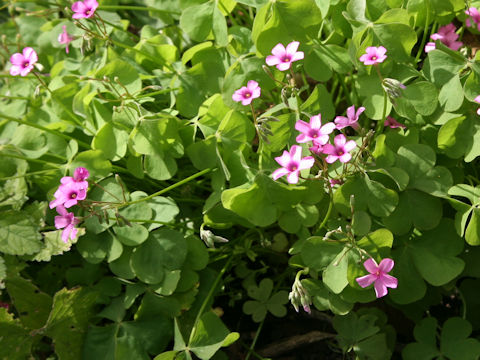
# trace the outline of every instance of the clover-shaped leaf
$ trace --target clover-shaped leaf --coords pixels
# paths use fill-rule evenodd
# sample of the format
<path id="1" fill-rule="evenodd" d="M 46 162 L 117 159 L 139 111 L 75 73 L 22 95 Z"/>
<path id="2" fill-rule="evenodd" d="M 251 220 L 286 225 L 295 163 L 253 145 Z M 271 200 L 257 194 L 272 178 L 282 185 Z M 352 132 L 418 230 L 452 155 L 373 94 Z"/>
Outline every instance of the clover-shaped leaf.
<path id="1" fill-rule="evenodd" d="M 285 291 L 279 291 L 270 296 L 273 289 L 273 280 L 266 278 L 261 281 L 258 286 L 254 285 L 249 286 L 247 290 L 249 296 L 255 300 L 249 300 L 244 303 L 243 308 L 243 312 L 249 315 L 252 315 L 252 319 L 256 322 L 261 322 L 265 317 L 268 311 L 277 317 L 281 317 L 285 316 L 287 311 L 285 305 L 288 301 L 288 293 Z"/>
<path id="2" fill-rule="evenodd" d="M 455 219 L 457 231 L 461 236 L 465 235 L 466 242 L 471 245 L 480 245 L 480 211 L 477 207 L 480 203 L 480 186 L 475 187 L 465 184 L 460 184 L 452 187 L 448 190 L 448 195 L 466 198 L 471 202 L 470 206 L 466 203 L 460 201 L 453 198 L 450 201 L 453 207 L 458 210 Z"/>
<path id="3" fill-rule="evenodd" d="M 455 360 L 472 360 L 477 359 L 480 354 L 480 341 L 469 337 L 472 331 L 472 328 L 469 322 L 458 317 L 451 317 L 444 323 L 440 338 L 440 349 L 438 349 L 436 338 L 437 320 L 434 318 L 425 318 L 415 327 L 414 336 L 417 341 L 406 346 L 402 353 L 404 360 L 425 360 L 437 357 Z"/>

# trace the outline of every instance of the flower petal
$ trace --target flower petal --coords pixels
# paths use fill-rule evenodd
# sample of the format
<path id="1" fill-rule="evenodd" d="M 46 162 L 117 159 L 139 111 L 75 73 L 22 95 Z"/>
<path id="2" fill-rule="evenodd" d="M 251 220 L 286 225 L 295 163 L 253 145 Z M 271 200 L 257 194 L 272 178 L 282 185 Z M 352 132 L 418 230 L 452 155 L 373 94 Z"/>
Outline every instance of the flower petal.
<path id="1" fill-rule="evenodd" d="M 340 130 L 350 125 L 349 122 L 349 121 L 346 117 L 342 116 L 337 116 L 334 121 L 336 125 L 336 128 Z"/>
<path id="2" fill-rule="evenodd" d="M 25 57 L 20 53 L 14 53 L 10 58 L 10 62 L 14 65 L 20 66 L 23 65 L 24 61 L 25 61 Z"/>
<path id="3" fill-rule="evenodd" d="M 304 121 L 300 120 L 297 120 L 296 124 L 295 122 L 295 129 L 303 133 L 308 133 L 310 130 L 311 129 L 309 124 Z M 480 99 L 480 94 L 479 97 Z"/>
<path id="4" fill-rule="evenodd" d="M 12 65 L 10 69 L 10 73 L 12 76 L 16 76 L 19 75 L 21 71 L 21 67 L 17 65 L 13 65 L 13 67 Z"/>
<path id="5" fill-rule="evenodd" d="M 334 163 L 338 158 L 338 156 L 331 154 L 333 155 L 328 155 L 325 160 L 328 163 Z M 325 147 L 323 150 L 325 154 Z"/>
<path id="6" fill-rule="evenodd" d="M 281 166 L 285 167 L 289 164 L 291 160 L 291 156 L 289 152 L 285 150 L 284 151 L 281 157 L 275 157 L 275 159 Z"/>
<path id="7" fill-rule="evenodd" d="M 278 64 L 281 63 L 281 60 L 277 57 L 273 55 L 270 55 L 266 57 L 266 64 L 270 66 L 273 66 Z"/>
<path id="8" fill-rule="evenodd" d="M 358 278 L 356 278 L 357 283 L 363 288 L 367 287 L 373 283 L 377 280 L 377 276 L 373 274 L 369 274 Z"/>
<path id="9" fill-rule="evenodd" d="M 299 179 L 298 174 L 300 172 L 296 171 L 294 171 L 287 175 L 287 182 L 291 184 L 297 184 Z"/>
<path id="10" fill-rule="evenodd" d="M 292 56 L 291 61 L 296 61 L 304 59 L 304 52 L 300 51 L 297 52 Z"/>
<path id="11" fill-rule="evenodd" d="M 34 49 L 30 47 L 25 47 L 22 52 L 25 58 L 26 59 L 30 62 L 29 63 L 33 65 L 34 64 L 38 61 L 38 56 Z"/>
<path id="12" fill-rule="evenodd" d="M 336 136 L 335 135 L 334 142 L 335 146 L 338 147 L 342 147 L 344 146 L 346 142 L 346 138 L 345 135 L 341 134 L 340 134 Z"/>
<path id="13" fill-rule="evenodd" d="M 282 58 L 286 53 L 286 50 L 283 44 L 279 43 L 272 49 L 271 53 L 278 58 Z"/>
<path id="14" fill-rule="evenodd" d="M 258 88 L 258 82 L 257 82 L 254 80 L 249 80 L 247 83 L 247 90 L 248 88 L 251 92 L 252 91 L 257 88 Z"/>
<path id="15" fill-rule="evenodd" d="M 64 228 L 68 225 L 70 224 L 70 219 L 64 216 L 55 216 L 54 223 L 55 221 L 55 228 L 59 229 Z"/>
<path id="16" fill-rule="evenodd" d="M 380 298 L 386 295 L 387 295 L 388 291 L 386 286 L 384 285 L 382 281 L 378 280 L 377 280 L 374 285 L 376 296 L 378 298 Z"/>
<path id="17" fill-rule="evenodd" d="M 281 62 L 276 66 L 278 70 L 283 71 L 285 71 L 289 69 L 291 65 L 291 62 Z"/>
<path id="18" fill-rule="evenodd" d="M 310 127 L 311 129 L 315 129 L 317 130 L 321 128 L 321 114 L 317 114 L 319 115 L 312 116 L 310 119 Z"/>
<path id="19" fill-rule="evenodd" d="M 350 153 L 345 153 L 339 157 L 340 162 L 345 163 L 349 162 L 350 161 L 352 157 Z"/>
<path id="20" fill-rule="evenodd" d="M 393 260 L 389 258 L 384 258 L 380 263 L 378 266 L 378 269 L 382 272 L 387 273 L 391 271 L 393 269 L 394 265 L 394 260 Z"/>
<path id="21" fill-rule="evenodd" d="M 297 145 L 293 145 L 290 150 L 290 156 L 292 161 L 299 162 L 301 161 L 302 149 L 302 147 Z"/>
<path id="22" fill-rule="evenodd" d="M 272 173 L 272 177 L 275 181 L 276 180 L 281 177 L 290 173 L 286 168 L 280 168 L 276 170 Z"/>
<path id="23" fill-rule="evenodd" d="M 329 144 L 325 144 L 323 147 L 323 153 L 329 155 L 335 155 L 336 153 L 336 149 L 333 145 Z"/>
<path id="24" fill-rule="evenodd" d="M 330 134 L 335 130 L 336 126 L 334 123 L 330 122 L 325 124 L 321 127 L 320 133 L 324 135 L 326 135 Z"/>
<path id="25" fill-rule="evenodd" d="M 376 273 L 378 270 L 378 265 L 374 259 L 372 258 L 370 258 L 366 260 L 363 265 L 368 272 L 372 274 Z"/>
<path id="26" fill-rule="evenodd" d="M 286 48 L 285 50 L 287 54 L 292 55 L 294 55 L 297 51 L 300 43 L 298 41 L 294 41 L 290 43 L 289 43 Z M 273 49 L 272 52 L 273 54 Z"/>
<path id="27" fill-rule="evenodd" d="M 314 165 L 315 161 L 314 157 L 308 156 L 300 160 L 298 167 L 298 170 L 310 169 Z"/>
<path id="28" fill-rule="evenodd" d="M 352 140 L 348 140 L 343 147 L 344 151 L 349 152 L 356 148 L 357 144 Z"/>
<path id="29" fill-rule="evenodd" d="M 398 282 L 397 278 L 387 274 L 382 274 L 381 277 L 381 279 L 383 283 L 386 287 L 393 288 L 397 288 Z"/>
<path id="30" fill-rule="evenodd" d="M 355 121 L 355 106 L 353 105 L 349 107 L 348 106 L 346 113 L 349 120 L 354 121 Z"/>
<path id="31" fill-rule="evenodd" d="M 78 1 L 71 5 L 71 10 L 76 13 L 81 13 L 83 14 L 87 9 L 87 7 L 82 1 Z"/>

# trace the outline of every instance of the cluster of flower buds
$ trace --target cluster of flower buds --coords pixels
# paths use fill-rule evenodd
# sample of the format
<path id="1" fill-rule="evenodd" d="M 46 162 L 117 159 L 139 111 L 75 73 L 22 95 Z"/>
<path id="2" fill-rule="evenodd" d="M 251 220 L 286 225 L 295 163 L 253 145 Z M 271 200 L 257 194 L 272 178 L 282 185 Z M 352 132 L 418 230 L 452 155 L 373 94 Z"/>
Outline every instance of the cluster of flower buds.
<path id="1" fill-rule="evenodd" d="M 292 290 L 289 294 L 289 299 L 291 303 L 297 312 L 299 312 L 299 306 L 302 306 L 304 311 L 310 314 L 311 310 L 310 305 L 312 304 L 312 300 L 308 292 L 305 288 L 301 283 L 299 276 L 297 276 L 292 286 Z"/>
<path id="2" fill-rule="evenodd" d="M 402 95 L 400 91 L 406 89 L 406 86 L 399 81 L 395 79 L 389 78 L 385 78 L 382 82 L 382 86 L 385 92 L 386 92 L 390 99 L 394 99 L 399 97 Z"/>
<path id="3" fill-rule="evenodd" d="M 215 248 L 215 243 L 227 243 L 229 240 L 223 237 L 215 235 L 212 231 L 208 230 L 206 230 L 202 227 L 204 226 L 203 223 L 200 229 L 200 238 L 203 240 L 207 247 L 211 248 Z"/>
<path id="4" fill-rule="evenodd" d="M 55 217 L 55 227 L 58 229 L 64 229 L 62 233 L 62 239 L 65 243 L 70 239 L 74 240 L 76 238 L 78 230 L 75 226 L 81 221 L 75 217 L 73 212 L 68 212 L 66 209 L 78 204 L 78 201 L 85 200 L 89 184 L 86 180 L 89 176 L 88 170 L 82 167 L 79 167 L 75 169 L 73 177 L 67 176 L 60 179 L 61 184 L 54 194 L 55 200 L 51 201 L 49 205 L 51 209 L 56 208 L 59 215 Z"/>

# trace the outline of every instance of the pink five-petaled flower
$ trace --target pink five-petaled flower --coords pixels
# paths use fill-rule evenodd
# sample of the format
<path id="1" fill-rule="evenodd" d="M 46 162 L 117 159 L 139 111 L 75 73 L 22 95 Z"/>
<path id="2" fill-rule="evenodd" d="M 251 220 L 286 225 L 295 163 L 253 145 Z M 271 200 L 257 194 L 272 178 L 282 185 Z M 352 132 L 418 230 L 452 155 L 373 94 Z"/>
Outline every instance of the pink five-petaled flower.
<path id="1" fill-rule="evenodd" d="M 86 0 L 82 1 L 78 1 L 73 4 L 71 8 L 74 13 L 71 18 L 78 19 L 85 18 L 89 18 L 93 16 L 98 6 L 98 2 L 95 0 Z"/>
<path id="2" fill-rule="evenodd" d="M 68 183 L 60 185 L 56 192 L 54 194 L 55 200 L 51 201 L 49 205 L 51 209 L 60 205 L 63 205 L 66 209 L 77 204 L 79 200 L 83 200 L 86 198 L 86 194 L 87 190 L 84 186 L 82 182 L 69 181 Z"/>
<path id="3" fill-rule="evenodd" d="M 68 33 L 64 24 L 62 27 L 63 32 L 59 34 L 58 38 L 58 42 L 61 44 L 66 44 L 66 48 L 65 50 L 68 55 L 69 51 L 69 43 L 74 40 L 74 38 L 68 34 Z"/>
<path id="4" fill-rule="evenodd" d="M 353 105 L 346 110 L 347 117 L 341 116 L 337 116 L 334 121 L 336 125 L 336 128 L 340 130 L 346 127 L 350 126 L 356 130 L 359 128 L 358 121 L 360 114 L 364 112 L 365 111 L 365 107 L 359 107 L 355 113 L 355 106 Z"/>
<path id="5" fill-rule="evenodd" d="M 448 47 L 453 50 L 458 50 L 463 44 L 462 42 L 456 41 L 459 36 L 455 31 L 455 26 L 451 23 L 439 28 L 438 32 L 431 35 L 431 40 L 439 40 Z M 428 42 L 425 47 L 425 52 L 429 52 L 435 49 L 436 47 L 434 42 Z"/>
<path id="6" fill-rule="evenodd" d="M 301 120 L 298 120 L 295 125 L 295 129 L 301 132 L 301 134 L 297 136 L 296 141 L 299 143 L 305 143 L 312 140 L 314 146 L 320 146 L 324 145 L 328 142 L 329 138 L 329 134 L 332 133 L 335 128 L 335 124 L 331 123 L 327 123 L 322 126 L 321 121 L 321 114 L 317 114 L 319 115 L 311 116 L 309 124 Z"/>
<path id="7" fill-rule="evenodd" d="M 370 258 L 364 262 L 364 267 L 370 274 L 357 278 L 356 279 L 357 283 L 363 288 L 364 288 L 374 283 L 374 286 L 377 298 L 385 296 L 388 292 L 387 288 L 397 288 L 398 280 L 394 277 L 386 273 L 390 272 L 394 266 L 394 262 L 391 258 L 386 258 L 381 261 L 378 266 L 374 259 Z"/>
<path id="8" fill-rule="evenodd" d="M 280 43 L 275 46 L 272 50 L 272 55 L 266 56 L 266 61 L 267 65 L 272 66 L 276 65 L 277 69 L 281 71 L 288 70 L 291 66 L 292 62 L 300 60 L 304 58 L 304 53 L 301 51 L 297 51 L 300 43 L 298 41 L 294 41 L 289 43 L 286 48 Z"/>
<path id="9" fill-rule="evenodd" d="M 25 76 L 33 70 L 35 64 L 38 60 L 38 56 L 34 49 L 30 47 L 25 47 L 21 53 L 16 53 L 11 56 L 10 61 L 12 65 L 10 69 L 10 75 L 14 76 L 18 75 Z"/>
<path id="10" fill-rule="evenodd" d="M 480 103 L 480 95 L 479 95 L 473 100 L 477 103 Z M 480 115 L 480 108 L 477 109 L 477 114 Z"/>
<path id="11" fill-rule="evenodd" d="M 275 180 L 287 174 L 287 181 L 291 184 L 297 184 L 299 177 L 299 172 L 302 170 L 311 168 L 313 165 L 315 160 L 312 156 L 308 156 L 302 159 L 301 157 L 302 153 L 302 147 L 297 145 L 293 145 L 290 150 L 290 153 L 284 150 L 283 155 L 274 159 L 283 167 L 276 170 L 272 173 L 272 178 Z"/>
<path id="12" fill-rule="evenodd" d="M 74 213 L 68 213 L 64 206 L 58 205 L 56 209 L 60 216 L 55 216 L 55 228 L 60 229 L 65 228 L 62 232 L 62 239 L 66 244 L 69 238 L 73 240 L 75 239 L 78 231 L 75 227 L 80 221 L 74 217 Z"/>
<path id="13" fill-rule="evenodd" d="M 465 22 L 468 27 L 470 27 L 474 26 L 471 22 L 472 19 L 476 25 L 479 31 L 480 31 L 480 14 L 477 8 L 473 7 L 471 7 L 464 13 L 468 15 Z"/>
<path id="14" fill-rule="evenodd" d="M 366 50 L 366 54 L 362 55 L 359 59 L 361 61 L 366 65 L 373 65 L 378 63 L 382 63 L 387 57 L 385 54 L 388 50 L 382 46 L 378 46 L 380 47 L 367 47 Z"/>
<path id="15" fill-rule="evenodd" d="M 89 172 L 86 168 L 82 167 L 77 167 L 74 172 L 74 173 L 73 177 L 67 176 L 61 178 L 60 182 L 63 184 L 67 184 L 72 182 L 77 183 L 77 185 L 81 188 L 87 189 L 88 187 L 88 181 L 85 180 L 89 177 Z"/>
<path id="16" fill-rule="evenodd" d="M 357 146 L 355 141 L 351 140 L 347 141 L 345 135 L 341 134 L 334 137 L 334 145 L 330 144 L 323 145 L 323 153 L 328 155 L 325 160 L 328 163 L 332 163 L 339 159 L 343 163 L 349 162 L 352 156 L 349 152 L 353 150 Z"/>
<path id="17" fill-rule="evenodd" d="M 254 98 L 258 98 L 260 96 L 261 92 L 261 88 L 259 87 L 257 82 L 253 80 L 248 81 L 246 88 L 245 86 L 244 86 L 237 90 L 235 92 L 232 96 L 232 99 L 237 102 L 241 102 L 243 106 L 244 105 L 250 105 Z"/>
<path id="18" fill-rule="evenodd" d="M 387 116 L 386 120 L 384 122 L 384 126 L 389 127 L 393 129 L 398 128 L 406 129 L 406 127 L 405 125 L 398 122 L 397 120 L 390 116 Z"/>

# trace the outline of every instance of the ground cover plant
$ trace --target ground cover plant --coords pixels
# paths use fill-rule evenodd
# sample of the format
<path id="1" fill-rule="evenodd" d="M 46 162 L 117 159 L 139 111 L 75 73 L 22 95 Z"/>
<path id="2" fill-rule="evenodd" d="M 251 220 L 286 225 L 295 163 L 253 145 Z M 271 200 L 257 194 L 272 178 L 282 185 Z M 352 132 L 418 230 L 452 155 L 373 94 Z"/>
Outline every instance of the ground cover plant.
<path id="1" fill-rule="evenodd" d="M 73 2 L 61 0 L 5 1 L 0 8 L 0 253 L 0 359 L 271 359 L 478 359 L 480 355 L 479 269 L 480 251 L 480 181 L 478 171 L 480 148 L 480 67 L 479 63 L 480 1 L 448 0 L 88 0 Z"/>

